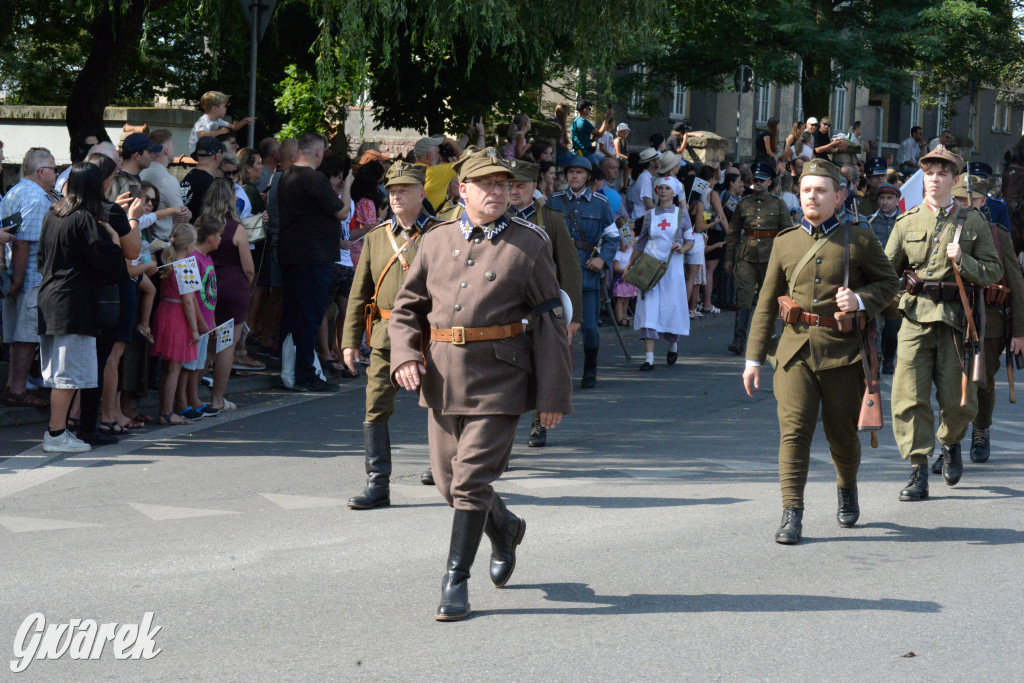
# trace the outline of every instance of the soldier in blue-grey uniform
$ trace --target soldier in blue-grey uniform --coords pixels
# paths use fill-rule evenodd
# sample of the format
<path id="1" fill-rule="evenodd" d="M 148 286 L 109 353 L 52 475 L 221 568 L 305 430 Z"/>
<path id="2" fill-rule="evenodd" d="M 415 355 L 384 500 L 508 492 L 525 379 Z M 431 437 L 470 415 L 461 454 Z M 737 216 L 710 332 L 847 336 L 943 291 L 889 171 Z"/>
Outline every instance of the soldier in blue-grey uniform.
<path id="1" fill-rule="evenodd" d="M 863 197 L 859 198 L 859 212 L 865 216 L 870 216 L 878 210 L 878 196 L 880 187 L 884 183 L 888 170 L 884 157 L 873 157 L 866 162 L 865 170 L 867 189 Z"/>
<path id="2" fill-rule="evenodd" d="M 895 227 L 896 221 L 900 214 L 899 205 L 900 189 L 894 185 L 885 183 L 879 186 L 876 197 L 879 208 L 867 218 L 867 222 L 884 249 Z M 882 315 L 880 342 L 882 361 L 881 373 L 889 375 L 894 374 L 896 356 L 898 344 L 898 333 L 902 320 L 897 307 L 893 305 L 886 309 L 886 314 Z"/>
<path id="3" fill-rule="evenodd" d="M 619 234 L 609 202 L 604 195 L 591 191 L 588 186 L 593 167 L 588 159 L 574 155 L 564 166 L 568 188 L 553 195 L 546 206 L 566 216 L 566 223 L 579 254 L 579 262 L 582 272 L 582 289 L 584 365 L 581 388 L 591 388 L 596 385 L 598 352 L 600 343 L 598 324 L 601 300 L 601 279 L 606 264 L 610 264 L 618 248 Z"/>
<path id="4" fill-rule="evenodd" d="M 986 200 L 985 204 L 982 208 L 983 213 L 987 213 L 987 216 L 990 222 L 1000 224 L 1008 230 L 1011 230 L 1010 217 L 1008 206 L 1003 199 L 986 195 Z M 970 175 L 978 177 L 987 183 L 994 171 L 989 164 L 982 162 L 977 161 L 968 163 L 968 171 Z"/>

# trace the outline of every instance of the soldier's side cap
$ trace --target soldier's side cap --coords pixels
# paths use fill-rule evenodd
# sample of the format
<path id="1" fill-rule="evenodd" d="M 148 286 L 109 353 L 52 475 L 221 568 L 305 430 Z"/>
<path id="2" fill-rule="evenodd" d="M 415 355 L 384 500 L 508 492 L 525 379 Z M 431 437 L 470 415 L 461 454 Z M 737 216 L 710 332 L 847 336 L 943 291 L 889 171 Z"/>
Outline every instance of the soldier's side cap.
<path id="1" fill-rule="evenodd" d="M 421 185 L 425 184 L 427 167 L 422 164 L 416 164 L 408 163 L 400 160 L 393 163 L 387 170 L 386 177 L 385 188 L 397 185 L 406 184 L 417 184 Z"/>
<path id="2" fill-rule="evenodd" d="M 975 175 L 971 175 L 971 192 L 974 199 L 985 198 L 989 188 L 989 183 L 980 177 Z M 967 174 L 962 174 L 959 178 L 952 191 L 952 196 L 958 198 L 967 199 L 968 195 L 966 182 Z"/>
<path id="3" fill-rule="evenodd" d="M 867 175 L 870 176 L 887 175 L 888 169 L 886 161 L 883 157 L 873 157 L 867 161 Z"/>
<path id="4" fill-rule="evenodd" d="M 776 176 L 776 172 L 772 165 L 765 162 L 757 162 L 753 164 L 752 169 L 754 179 L 759 180 L 773 180 Z M 805 166 L 805 173 L 806 171 L 806 164 Z"/>
<path id="5" fill-rule="evenodd" d="M 919 164 L 923 164 L 929 162 L 945 162 L 953 165 L 955 169 L 953 173 L 959 173 L 964 166 L 964 162 L 962 158 L 948 149 L 943 145 L 939 143 L 934 150 L 920 157 Z"/>
<path id="6" fill-rule="evenodd" d="M 889 193 L 893 194 L 898 197 L 900 197 L 901 193 L 899 188 L 892 184 L 886 183 L 879 186 L 877 192 L 880 196 L 883 193 Z"/>
<path id="7" fill-rule="evenodd" d="M 992 167 L 987 163 L 978 161 L 968 162 L 968 170 L 971 175 L 979 177 L 984 180 L 990 177 L 993 173 Z"/>
<path id="8" fill-rule="evenodd" d="M 514 173 L 514 180 L 518 182 L 537 182 L 539 177 L 540 165 L 535 163 L 519 160 L 514 160 L 509 163 Z"/>
<path id="9" fill-rule="evenodd" d="M 566 159 L 566 163 L 562 167 L 566 169 L 574 167 L 582 168 L 589 173 L 594 169 L 591 163 L 586 157 L 579 155 L 572 155 L 572 159 Z"/>
<path id="10" fill-rule="evenodd" d="M 836 165 L 825 159 L 819 158 L 815 158 L 805 163 L 802 170 L 801 177 L 810 175 L 827 177 L 831 179 L 838 185 L 842 185 L 844 180 L 839 169 Z"/>
<path id="11" fill-rule="evenodd" d="M 514 173 L 507 163 L 492 146 L 487 148 L 465 155 L 453 164 L 452 168 L 457 174 L 460 182 L 499 173 L 507 175 L 510 179 L 514 177 Z"/>

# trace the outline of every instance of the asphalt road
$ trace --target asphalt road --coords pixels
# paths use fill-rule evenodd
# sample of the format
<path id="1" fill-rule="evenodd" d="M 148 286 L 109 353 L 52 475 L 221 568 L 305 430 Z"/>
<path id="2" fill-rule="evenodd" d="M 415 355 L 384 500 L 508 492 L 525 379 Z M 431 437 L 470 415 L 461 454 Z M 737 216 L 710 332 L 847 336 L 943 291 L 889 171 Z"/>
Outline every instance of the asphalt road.
<path id="1" fill-rule="evenodd" d="M 51 625 L 75 619 L 137 624 L 151 611 L 157 657 L 118 661 L 109 645 L 97 661 L 35 661 L 19 677 L 28 680 L 455 680 L 459 681 L 708 680 L 1019 680 L 1023 662 L 1021 568 L 1024 564 L 1024 479 L 1021 407 L 1008 405 L 1001 383 L 990 463 L 967 466 L 962 482 L 953 489 L 932 478 L 932 501 L 913 504 L 896 501 L 910 468 L 900 461 L 888 430 L 876 451 L 866 447 L 860 476 L 861 522 L 851 530 L 836 526 L 834 474 L 820 427 L 815 439 L 802 545 L 784 548 L 771 540 L 780 515 L 776 457 L 778 432 L 769 380 L 753 400 L 741 391 L 742 361 L 726 353 L 732 314 L 697 323 L 675 367 L 667 368 L 661 347 L 655 372 L 637 373 L 639 342 L 631 338 L 632 364 L 606 335 L 598 389 L 575 394 L 576 413 L 551 432 L 547 449 L 526 449 L 528 419 L 523 419 L 512 465 L 497 487 L 529 525 L 514 577 L 506 589 L 493 589 L 487 579 L 485 538 L 469 585 L 474 617 L 448 625 L 434 622 L 452 514 L 417 477 L 427 461 L 425 413 L 410 395 L 402 396 L 392 426 L 395 461 L 391 508 L 355 513 L 343 504 L 362 488 L 362 380 L 326 398 L 275 392 L 240 396 L 239 410 L 190 427 L 160 429 L 82 456 L 52 459 L 31 449 L 41 437 L 39 427 L 4 430 L 0 443 L 0 669 L 8 674 L 19 628 L 30 614 L 42 613 Z"/>

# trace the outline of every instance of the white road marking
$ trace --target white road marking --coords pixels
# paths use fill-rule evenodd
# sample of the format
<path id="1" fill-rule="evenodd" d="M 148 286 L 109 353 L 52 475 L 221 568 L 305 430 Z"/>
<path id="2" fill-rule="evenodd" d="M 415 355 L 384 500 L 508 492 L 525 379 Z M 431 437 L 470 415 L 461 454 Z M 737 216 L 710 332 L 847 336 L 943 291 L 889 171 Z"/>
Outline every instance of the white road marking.
<path id="1" fill-rule="evenodd" d="M 139 512 L 156 521 L 172 520 L 233 514 L 240 514 L 235 511 L 193 508 L 128 502 L 127 504 Z"/>
<path id="2" fill-rule="evenodd" d="M 342 499 L 284 494 L 271 494 L 261 493 L 260 495 L 276 505 L 284 509 L 289 510 L 331 507 L 344 505 L 346 501 Z"/>
<path id="3" fill-rule="evenodd" d="M 97 524 L 81 522 L 14 516 L 0 516 L 0 524 L 13 533 L 21 533 L 48 530 L 54 530 L 101 526 Z"/>

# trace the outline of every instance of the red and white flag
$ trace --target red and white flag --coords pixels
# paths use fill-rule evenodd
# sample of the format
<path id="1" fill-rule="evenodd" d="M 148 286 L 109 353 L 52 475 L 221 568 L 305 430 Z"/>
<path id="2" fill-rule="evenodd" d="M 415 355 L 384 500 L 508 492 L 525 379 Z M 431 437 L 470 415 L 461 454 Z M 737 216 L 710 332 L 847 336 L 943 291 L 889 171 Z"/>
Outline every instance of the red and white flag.
<path id="1" fill-rule="evenodd" d="M 905 181 L 901 187 L 901 195 L 898 206 L 901 214 L 915 207 L 923 202 L 923 173 L 919 168 L 912 176 Z"/>

